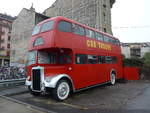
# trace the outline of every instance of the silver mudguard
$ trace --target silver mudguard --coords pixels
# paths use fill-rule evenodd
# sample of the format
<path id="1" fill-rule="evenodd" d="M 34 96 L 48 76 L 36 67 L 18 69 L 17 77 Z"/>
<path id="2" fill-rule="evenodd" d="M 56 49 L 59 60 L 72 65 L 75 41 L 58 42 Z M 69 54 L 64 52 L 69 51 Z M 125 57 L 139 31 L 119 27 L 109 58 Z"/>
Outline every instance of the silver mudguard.
<path id="1" fill-rule="evenodd" d="M 72 79 L 66 74 L 60 74 L 55 76 L 51 76 L 49 77 L 49 81 L 48 83 L 45 79 L 44 81 L 45 87 L 54 88 L 56 87 L 58 81 L 63 78 L 68 78 L 70 80 L 73 87 L 73 91 L 74 89 L 74 87 Z"/>

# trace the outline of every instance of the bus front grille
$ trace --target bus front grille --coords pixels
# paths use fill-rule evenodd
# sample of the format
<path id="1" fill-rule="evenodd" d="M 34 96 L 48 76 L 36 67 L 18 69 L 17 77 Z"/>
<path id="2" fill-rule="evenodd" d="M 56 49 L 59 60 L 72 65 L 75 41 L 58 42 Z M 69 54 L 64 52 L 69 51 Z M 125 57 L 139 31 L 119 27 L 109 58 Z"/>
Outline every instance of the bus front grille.
<path id="1" fill-rule="evenodd" d="M 35 91 L 41 91 L 41 70 L 39 69 L 33 69 L 32 72 L 32 89 Z"/>

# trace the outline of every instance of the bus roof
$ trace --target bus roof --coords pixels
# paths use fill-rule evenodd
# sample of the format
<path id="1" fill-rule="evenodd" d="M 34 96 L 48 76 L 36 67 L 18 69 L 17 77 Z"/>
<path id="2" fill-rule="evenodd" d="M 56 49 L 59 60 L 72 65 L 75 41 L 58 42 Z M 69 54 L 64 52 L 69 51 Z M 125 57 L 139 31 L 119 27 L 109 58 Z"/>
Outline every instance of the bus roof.
<path id="1" fill-rule="evenodd" d="M 83 27 L 88 29 L 93 30 L 102 34 L 110 37 L 115 39 L 119 39 L 115 37 L 110 34 L 103 32 L 95 28 L 93 28 L 89 26 L 82 24 L 74 20 L 69 19 L 61 16 L 55 16 L 57 17 L 53 17 L 45 20 L 37 24 L 40 25 L 46 22 L 51 20 L 58 21 L 62 20 L 67 21 L 72 23 L 77 24 Z"/>

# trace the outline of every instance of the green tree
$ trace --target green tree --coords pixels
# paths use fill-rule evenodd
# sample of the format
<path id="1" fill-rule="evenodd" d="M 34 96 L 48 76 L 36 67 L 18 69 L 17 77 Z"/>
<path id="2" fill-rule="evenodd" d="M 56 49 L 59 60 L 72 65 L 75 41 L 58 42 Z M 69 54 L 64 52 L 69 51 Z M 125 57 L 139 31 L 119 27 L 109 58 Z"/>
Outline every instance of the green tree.
<path id="1" fill-rule="evenodd" d="M 150 52 L 146 53 L 145 54 L 143 58 L 144 60 L 144 64 L 146 67 L 150 67 Z"/>
<path id="2" fill-rule="evenodd" d="M 142 73 L 143 73 L 146 79 L 150 79 L 150 52 L 149 52 L 145 54 L 143 58 L 143 62 L 144 62 L 142 69 Z"/>

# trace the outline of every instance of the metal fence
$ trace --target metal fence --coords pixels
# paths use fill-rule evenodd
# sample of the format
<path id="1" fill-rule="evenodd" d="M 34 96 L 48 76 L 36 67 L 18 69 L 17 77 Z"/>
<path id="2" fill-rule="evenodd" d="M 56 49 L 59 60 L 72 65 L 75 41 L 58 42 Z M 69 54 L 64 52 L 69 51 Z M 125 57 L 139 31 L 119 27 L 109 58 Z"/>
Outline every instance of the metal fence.
<path id="1" fill-rule="evenodd" d="M 12 66 L 10 67 L 0 67 L 0 81 L 9 80 L 19 79 L 26 78 L 26 72 L 24 67 L 16 67 Z"/>

